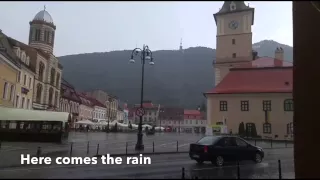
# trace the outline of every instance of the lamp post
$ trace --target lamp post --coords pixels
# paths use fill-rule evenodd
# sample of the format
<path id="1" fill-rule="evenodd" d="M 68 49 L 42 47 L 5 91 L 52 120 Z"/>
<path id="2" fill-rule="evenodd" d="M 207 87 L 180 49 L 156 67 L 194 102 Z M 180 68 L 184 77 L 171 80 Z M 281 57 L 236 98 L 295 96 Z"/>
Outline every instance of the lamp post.
<path id="1" fill-rule="evenodd" d="M 129 62 L 131 63 L 135 63 L 134 56 L 140 56 L 142 65 L 142 69 L 141 84 L 141 91 L 140 104 L 140 108 L 143 108 L 143 101 L 144 83 L 144 67 L 146 60 L 151 62 L 149 62 L 150 65 L 154 65 L 154 64 L 151 51 L 147 45 L 143 45 L 143 47 L 142 49 L 138 48 L 136 48 L 132 51 L 131 58 Z M 140 119 L 138 127 L 137 142 L 135 147 L 136 148 L 134 149 L 139 151 L 144 149 L 143 141 L 142 126 L 142 122 L 143 116 L 140 116 Z"/>

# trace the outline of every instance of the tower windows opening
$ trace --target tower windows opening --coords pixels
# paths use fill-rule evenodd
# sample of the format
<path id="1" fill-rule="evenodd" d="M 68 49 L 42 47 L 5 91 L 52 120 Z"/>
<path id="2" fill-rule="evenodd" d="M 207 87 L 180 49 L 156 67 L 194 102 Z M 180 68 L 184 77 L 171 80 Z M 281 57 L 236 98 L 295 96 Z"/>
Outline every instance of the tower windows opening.
<path id="1" fill-rule="evenodd" d="M 236 53 L 233 53 L 232 56 L 234 58 L 236 58 Z"/>
<path id="2" fill-rule="evenodd" d="M 35 36 L 35 41 L 40 41 L 40 37 L 41 33 L 40 29 L 36 29 Z"/>
<path id="3" fill-rule="evenodd" d="M 232 44 L 235 45 L 236 43 L 235 39 L 232 39 Z"/>

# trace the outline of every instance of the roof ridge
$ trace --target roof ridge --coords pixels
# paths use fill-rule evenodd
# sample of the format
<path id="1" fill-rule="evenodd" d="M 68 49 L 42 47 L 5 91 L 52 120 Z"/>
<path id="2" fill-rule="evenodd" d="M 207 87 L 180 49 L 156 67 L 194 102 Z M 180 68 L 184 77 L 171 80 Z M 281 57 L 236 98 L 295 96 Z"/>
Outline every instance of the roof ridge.
<path id="1" fill-rule="evenodd" d="M 230 71 L 237 71 L 248 70 L 252 71 L 253 70 L 262 70 L 277 69 L 291 69 L 294 67 L 292 66 L 270 66 L 268 67 L 247 67 L 231 68 Z"/>

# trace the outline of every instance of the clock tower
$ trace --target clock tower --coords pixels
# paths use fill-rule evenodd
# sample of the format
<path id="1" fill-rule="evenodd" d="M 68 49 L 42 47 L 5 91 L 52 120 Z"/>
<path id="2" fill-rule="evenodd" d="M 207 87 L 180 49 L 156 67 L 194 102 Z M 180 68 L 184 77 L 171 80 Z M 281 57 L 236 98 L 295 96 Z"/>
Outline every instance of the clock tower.
<path id="1" fill-rule="evenodd" d="M 225 76 L 229 71 L 229 69 L 250 61 L 252 61 L 252 31 L 251 27 L 254 22 L 254 8 L 250 8 L 249 6 L 245 5 L 244 1 L 225 1 L 222 7 L 217 13 L 213 15 L 217 26 L 216 45 L 216 59 L 214 63 L 215 75 L 215 85 L 219 84 L 219 83 Z"/>

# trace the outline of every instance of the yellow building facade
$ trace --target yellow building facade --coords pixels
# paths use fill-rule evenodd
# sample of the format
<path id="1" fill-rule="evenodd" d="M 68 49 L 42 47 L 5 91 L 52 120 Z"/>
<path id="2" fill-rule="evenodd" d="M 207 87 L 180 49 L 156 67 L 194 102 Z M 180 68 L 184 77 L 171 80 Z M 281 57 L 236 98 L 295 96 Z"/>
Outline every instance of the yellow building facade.
<path id="1" fill-rule="evenodd" d="M 17 76 L 19 71 L 19 69 L 18 64 L 17 64 L 8 57 L 4 51 L 3 46 L 1 50 L 0 48 L 0 96 L 1 94 L 0 101 L 0 106 L 9 107 L 14 107 L 14 100 L 16 93 L 15 94 Z"/>
<path id="2" fill-rule="evenodd" d="M 26 52 L 19 48 L 14 46 L 15 47 L 12 47 L 15 54 L 21 65 L 20 71 L 19 71 L 17 76 L 16 91 L 14 107 L 17 108 L 28 109 L 32 109 L 32 105 L 34 84 L 35 71 L 32 67 L 30 58 Z"/>

